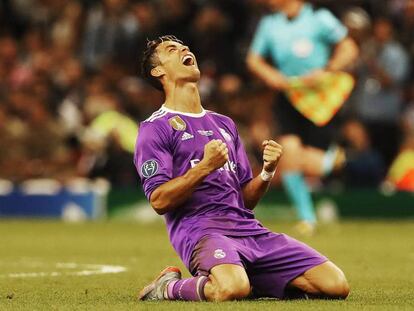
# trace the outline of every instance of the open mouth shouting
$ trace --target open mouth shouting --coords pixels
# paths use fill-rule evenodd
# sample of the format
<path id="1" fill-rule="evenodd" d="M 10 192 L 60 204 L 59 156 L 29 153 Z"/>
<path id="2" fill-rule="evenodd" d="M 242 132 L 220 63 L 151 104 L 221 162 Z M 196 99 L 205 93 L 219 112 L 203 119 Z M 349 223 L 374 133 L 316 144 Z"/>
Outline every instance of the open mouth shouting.
<path id="1" fill-rule="evenodd" d="M 187 54 L 183 56 L 181 60 L 184 65 L 187 66 L 191 66 L 195 65 L 195 58 L 191 53 L 187 53 Z"/>

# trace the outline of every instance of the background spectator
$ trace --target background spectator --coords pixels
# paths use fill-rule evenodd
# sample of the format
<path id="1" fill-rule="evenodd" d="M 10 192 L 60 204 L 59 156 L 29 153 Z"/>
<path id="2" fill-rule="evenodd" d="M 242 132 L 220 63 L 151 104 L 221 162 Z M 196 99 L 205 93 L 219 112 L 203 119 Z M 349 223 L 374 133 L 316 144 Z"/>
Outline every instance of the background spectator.
<path id="1" fill-rule="evenodd" d="M 196 54 L 202 70 L 200 85 L 204 106 L 232 116 L 237 122 L 253 164 L 260 161 L 260 140 L 276 133 L 277 124 L 271 118 L 271 110 L 274 94 L 246 73 L 244 61 L 253 33 L 262 14 L 266 12 L 263 0 L 158 0 L 90 0 L 86 1 L 66 0 L 7 0 L 0 3 L 0 176 L 17 182 L 34 177 L 52 177 L 65 180 L 78 176 L 91 177 L 104 174 L 116 186 L 135 186 L 137 182 L 131 156 L 118 145 L 116 135 L 105 136 L 103 147 L 96 149 L 88 139 L 87 130 L 94 119 L 94 106 L 103 107 L 109 102 L 114 103 L 111 109 L 138 122 L 149 116 L 163 101 L 162 94 L 144 84 L 138 74 L 140 56 L 147 40 L 161 34 L 173 34 L 184 40 Z M 369 185 L 373 185 L 397 154 L 408 146 L 413 134 L 412 108 L 414 100 L 412 68 L 414 53 L 414 0 L 375 1 L 365 0 L 346 1 L 310 0 L 317 7 L 326 7 L 340 17 L 356 6 L 359 13 L 348 24 L 344 16 L 344 22 L 360 46 L 363 54 L 354 71 L 358 86 L 352 99 L 344 107 L 341 116 L 359 120 L 355 123 L 346 123 L 342 132 L 353 154 L 373 154 L 385 160 L 386 168 L 373 169 Z M 350 132 L 366 132 L 364 147 L 360 150 Z M 346 183 L 352 171 L 342 180 Z"/>
<path id="2" fill-rule="evenodd" d="M 356 98 L 356 108 L 357 114 L 367 126 L 372 138 L 374 147 L 381 151 L 384 156 L 388 165 L 398 149 L 399 141 L 399 117 L 402 111 L 403 101 L 403 95 L 402 91 L 409 73 L 410 64 L 408 55 L 402 45 L 394 39 L 393 30 L 393 25 L 389 19 L 380 18 L 374 22 L 372 38 L 361 45 L 361 52 L 360 61 L 356 69 L 358 84 L 355 94 Z"/>

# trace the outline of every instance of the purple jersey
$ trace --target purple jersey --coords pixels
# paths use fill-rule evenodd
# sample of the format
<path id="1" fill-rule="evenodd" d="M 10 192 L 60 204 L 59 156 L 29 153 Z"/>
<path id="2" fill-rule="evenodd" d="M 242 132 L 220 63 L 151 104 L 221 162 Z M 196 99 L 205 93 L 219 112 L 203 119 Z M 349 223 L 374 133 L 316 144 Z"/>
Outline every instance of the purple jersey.
<path id="1" fill-rule="evenodd" d="M 241 188 L 252 179 L 252 173 L 248 159 L 234 122 L 228 117 L 209 111 L 204 110 L 198 114 L 184 113 L 172 110 L 162 106 L 160 110 L 153 113 L 151 117 L 141 123 L 137 141 L 134 162 L 140 176 L 145 195 L 149 200 L 152 193 L 156 188 L 172 179 L 183 175 L 191 168 L 197 165 L 203 157 L 205 144 L 214 139 L 220 139 L 227 144 L 229 152 L 229 161 L 221 168 L 208 175 L 185 203 L 165 215 L 170 241 L 185 264 L 189 266 L 190 257 L 194 247 L 201 238 L 208 234 L 216 233 L 231 236 L 248 236 L 270 232 L 254 219 L 253 212 L 245 208 L 243 200 Z"/>

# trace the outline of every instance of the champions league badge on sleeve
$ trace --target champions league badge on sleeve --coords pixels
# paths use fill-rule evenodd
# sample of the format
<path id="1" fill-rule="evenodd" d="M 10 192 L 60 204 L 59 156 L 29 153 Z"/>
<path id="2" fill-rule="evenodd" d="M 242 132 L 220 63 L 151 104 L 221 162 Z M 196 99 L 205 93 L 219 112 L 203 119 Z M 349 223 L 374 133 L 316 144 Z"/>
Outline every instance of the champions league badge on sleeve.
<path id="1" fill-rule="evenodd" d="M 178 131 L 184 131 L 186 128 L 186 124 L 183 119 L 179 116 L 175 116 L 171 118 L 168 121 L 172 128 L 173 128 Z"/>
<path id="2" fill-rule="evenodd" d="M 141 172 L 144 177 L 148 178 L 153 176 L 157 173 L 158 169 L 159 166 L 157 161 L 152 159 L 153 160 L 148 160 L 143 163 L 141 167 Z"/>

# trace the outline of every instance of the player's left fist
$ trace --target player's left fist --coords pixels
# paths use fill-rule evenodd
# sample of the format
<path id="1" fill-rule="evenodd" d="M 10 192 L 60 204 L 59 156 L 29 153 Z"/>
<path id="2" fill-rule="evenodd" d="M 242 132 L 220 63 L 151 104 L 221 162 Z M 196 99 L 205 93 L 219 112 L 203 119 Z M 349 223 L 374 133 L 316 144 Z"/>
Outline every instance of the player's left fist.
<path id="1" fill-rule="evenodd" d="M 264 170 L 270 173 L 274 172 L 281 157 L 283 152 L 283 147 L 279 144 L 276 142 L 272 140 L 265 140 L 262 144 L 264 150 L 263 151 Z"/>

